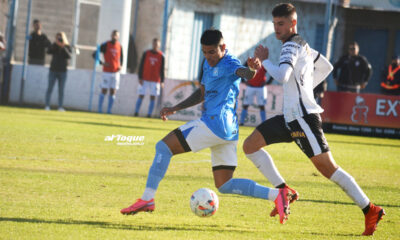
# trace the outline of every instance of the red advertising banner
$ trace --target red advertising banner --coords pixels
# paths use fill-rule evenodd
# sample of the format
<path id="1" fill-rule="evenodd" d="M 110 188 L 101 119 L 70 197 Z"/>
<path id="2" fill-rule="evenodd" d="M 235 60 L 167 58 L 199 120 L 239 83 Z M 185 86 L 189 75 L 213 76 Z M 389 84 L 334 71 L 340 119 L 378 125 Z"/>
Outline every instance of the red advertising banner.
<path id="1" fill-rule="evenodd" d="M 333 123 L 337 124 L 367 126 L 372 127 L 391 128 L 400 129 L 400 96 L 394 96 L 374 94 L 360 94 L 345 92 L 325 92 L 322 104 L 324 111 L 321 115 L 324 123 Z"/>

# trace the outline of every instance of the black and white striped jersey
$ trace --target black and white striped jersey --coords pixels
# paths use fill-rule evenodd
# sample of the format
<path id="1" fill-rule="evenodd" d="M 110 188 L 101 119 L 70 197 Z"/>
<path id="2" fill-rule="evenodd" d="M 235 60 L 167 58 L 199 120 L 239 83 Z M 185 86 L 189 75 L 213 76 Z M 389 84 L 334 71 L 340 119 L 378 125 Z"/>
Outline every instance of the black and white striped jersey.
<path id="1" fill-rule="evenodd" d="M 279 66 L 273 65 L 268 59 L 263 62 L 263 66 L 272 77 L 283 84 L 284 99 L 283 100 L 283 112 L 286 122 L 290 122 L 294 120 L 302 117 L 307 114 L 314 113 L 320 113 L 324 111 L 315 101 L 313 93 L 313 88 L 320 82 L 325 79 L 328 74 L 332 70 L 331 65 L 325 57 L 319 55 L 316 51 L 309 47 L 306 41 L 301 38 L 298 34 L 295 34 L 286 41 L 282 47 Z M 314 67 L 317 67 L 314 73 Z M 314 65 L 314 60 L 316 61 Z"/>

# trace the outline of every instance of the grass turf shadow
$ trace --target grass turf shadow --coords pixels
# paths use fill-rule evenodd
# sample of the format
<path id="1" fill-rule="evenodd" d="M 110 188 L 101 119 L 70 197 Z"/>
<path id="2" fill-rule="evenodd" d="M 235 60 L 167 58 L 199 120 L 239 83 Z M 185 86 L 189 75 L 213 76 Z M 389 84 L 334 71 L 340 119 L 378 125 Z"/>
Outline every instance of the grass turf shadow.
<path id="1" fill-rule="evenodd" d="M 26 223 L 51 224 L 74 225 L 85 225 L 109 229 L 120 229 L 124 230 L 145 231 L 212 231 L 219 232 L 223 231 L 230 232 L 254 232 L 254 231 L 247 229 L 242 228 L 236 229 L 230 225 L 227 229 L 221 229 L 221 226 L 213 224 L 214 225 L 198 225 L 176 226 L 171 226 L 161 225 L 153 226 L 137 224 L 127 224 L 115 223 L 100 221 L 77 220 L 69 219 L 50 219 L 28 218 L 4 217 L 0 217 L 0 222 L 7 222 Z"/>

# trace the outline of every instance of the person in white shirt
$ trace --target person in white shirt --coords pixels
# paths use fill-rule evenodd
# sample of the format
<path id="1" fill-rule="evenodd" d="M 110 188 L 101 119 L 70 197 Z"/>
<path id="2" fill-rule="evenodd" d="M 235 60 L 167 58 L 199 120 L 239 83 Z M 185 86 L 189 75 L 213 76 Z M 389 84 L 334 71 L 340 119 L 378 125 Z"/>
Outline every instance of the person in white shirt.
<path id="1" fill-rule="evenodd" d="M 260 124 L 244 142 L 243 149 L 246 155 L 275 187 L 280 188 L 288 187 L 276 167 L 270 155 L 262 148 L 275 143 L 288 142 L 294 141 L 309 158 L 322 175 L 339 185 L 354 202 L 361 208 L 365 215 L 365 230 L 362 235 L 372 235 L 376 229 L 377 224 L 385 213 L 382 208 L 371 203 L 369 199 L 351 176 L 337 165 L 330 151 L 322 129 L 322 124 L 320 114 L 323 110 L 316 102 L 313 96 L 313 88 L 326 78 L 332 70 L 332 66 L 327 59 L 309 47 L 306 41 L 297 34 L 297 15 L 295 7 L 291 4 L 284 3 L 276 5 L 272 12 L 276 38 L 283 42 L 279 66 L 275 65 L 268 59 L 269 55 L 268 48 L 260 45 L 255 49 L 254 60 L 249 62 L 251 68 L 259 68 L 261 64 L 274 79 L 282 83 L 284 99 L 283 108 L 283 115 L 278 115 L 267 120 Z M 299 195 L 295 190 L 290 189 L 297 196 L 291 200 L 296 201 Z M 270 215 L 274 217 L 277 213 L 275 208 Z"/>

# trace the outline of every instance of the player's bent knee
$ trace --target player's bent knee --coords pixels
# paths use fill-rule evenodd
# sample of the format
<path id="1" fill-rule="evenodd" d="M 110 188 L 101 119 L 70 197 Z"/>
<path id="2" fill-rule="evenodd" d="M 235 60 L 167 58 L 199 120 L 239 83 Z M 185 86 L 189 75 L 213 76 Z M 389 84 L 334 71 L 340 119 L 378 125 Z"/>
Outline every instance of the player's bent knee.
<path id="1" fill-rule="evenodd" d="M 251 136 L 250 136 L 246 138 L 243 144 L 243 147 L 242 147 L 245 154 L 251 154 L 259 150 L 254 144 L 251 138 Z"/>
<path id="2" fill-rule="evenodd" d="M 164 141 L 160 140 L 161 141 L 158 141 L 155 147 L 157 155 L 158 154 L 160 154 L 172 156 L 172 153 L 170 149 L 166 143 Z"/>
<path id="3" fill-rule="evenodd" d="M 251 147 L 250 146 L 250 142 L 251 142 L 249 138 L 250 137 L 247 137 L 244 142 L 242 148 L 243 148 L 243 152 L 246 154 L 250 154 Z"/>

